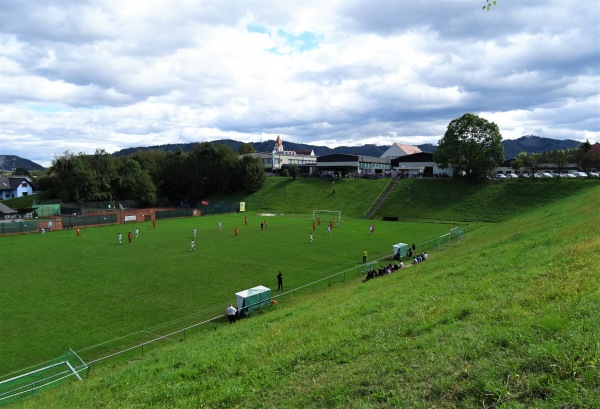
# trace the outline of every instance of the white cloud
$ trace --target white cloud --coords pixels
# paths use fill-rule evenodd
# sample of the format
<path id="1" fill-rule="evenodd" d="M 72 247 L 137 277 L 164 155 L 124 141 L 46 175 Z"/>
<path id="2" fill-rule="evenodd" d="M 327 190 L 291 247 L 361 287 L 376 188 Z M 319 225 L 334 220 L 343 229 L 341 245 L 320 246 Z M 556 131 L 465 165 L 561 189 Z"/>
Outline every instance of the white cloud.
<path id="1" fill-rule="evenodd" d="M 15 154 L 48 165 L 55 154 L 66 150 L 91 153 L 100 148 L 110 152 L 129 147 L 230 138 L 247 142 L 275 139 L 277 134 L 290 141 L 333 146 L 369 143 L 437 143 L 450 121 L 466 112 L 478 113 L 499 124 L 505 139 L 528 135 L 596 141 L 600 135 L 599 15 L 582 2 L 554 0 L 516 4 L 501 3 L 486 13 L 473 1 L 455 0 L 437 3 L 376 0 L 368 2 L 326 1 L 178 1 L 50 0 L 24 2 L 4 0 L 0 18 L 0 70 L 0 154 Z"/>

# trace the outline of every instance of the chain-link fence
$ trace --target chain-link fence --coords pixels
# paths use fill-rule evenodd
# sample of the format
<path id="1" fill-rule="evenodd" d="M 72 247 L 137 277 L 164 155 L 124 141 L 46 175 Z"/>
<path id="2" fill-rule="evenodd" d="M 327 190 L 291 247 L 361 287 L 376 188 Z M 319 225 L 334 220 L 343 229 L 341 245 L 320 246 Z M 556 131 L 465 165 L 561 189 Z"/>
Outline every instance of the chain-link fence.
<path id="1" fill-rule="evenodd" d="M 28 233 L 35 232 L 39 231 L 37 220 L 33 219 L 23 219 L 19 220 L 15 220 L 5 221 L 0 222 L 0 235 L 16 234 L 23 233 Z"/>

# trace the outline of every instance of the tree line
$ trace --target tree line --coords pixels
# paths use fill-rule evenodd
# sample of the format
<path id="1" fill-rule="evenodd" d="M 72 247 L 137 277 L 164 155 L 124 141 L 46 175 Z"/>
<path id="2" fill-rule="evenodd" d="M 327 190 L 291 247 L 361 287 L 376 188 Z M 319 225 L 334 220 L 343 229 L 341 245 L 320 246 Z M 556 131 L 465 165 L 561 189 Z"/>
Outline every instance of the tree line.
<path id="1" fill-rule="evenodd" d="M 159 204 L 178 203 L 184 200 L 197 201 L 211 194 L 218 193 L 229 193 L 241 190 L 251 193 L 261 188 L 266 178 L 263 165 L 258 158 L 240 155 L 224 144 L 199 143 L 187 154 L 180 148 L 175 151 L 147 150 L 139 151 L 124 157 L 115 157 L 100 148 L 92 155 L 80 153 L 76 154 L 67 151 L 54 159 L 45 177 L 39 179 L 42 190 L 53 189 L 55 197 L 65 202 L 83 203 L 135 199 L 142 205 L 152 206 Z"/>
<path id="2" fill-rule="evenodd" d="M 600 169 L 600 156 L 597 151 L 592 150 L 592 146 L 590 142 L 586 140 L 580 147 L 576 148 L 549 151 L 541 153 L 519 153 L 515 159 L 511 163 L 511 167 L 516 170 L 528 172 L 532 176 L 546 165 L 551 164 L 560 174 L 571 164 L 577 164 L 578 168 L 582 169 L 588 173 L 593 169 Z"/>
<path id="3" fill-rule="evenodd" d="M 478 180 L 483 180 L 493 176 L 495 168 L 502 165 L 504 161 L 504 149 L 502 143 L 502 137 L 498 126 L 494 123 L 471 113 L 468 113 L 451 121 L 433 156 L 433 160 L 441 168 L 453 168 L 453 177 L 463 177 Z M 600 169 L 600 155 L 597 150 L 592 149 L 591 143 L 587 141 L 577 148 L 556 150 L 539 153 L 531 153 L 521 152 L 511 163 L 512 168 L 519 171 L 527 171 L 532 175 L 546 165 L 550 165 L 560 172 L 566 169 L 569 164 L 577 164 L 578 168 L 588 172 L 592 169 Z"/>

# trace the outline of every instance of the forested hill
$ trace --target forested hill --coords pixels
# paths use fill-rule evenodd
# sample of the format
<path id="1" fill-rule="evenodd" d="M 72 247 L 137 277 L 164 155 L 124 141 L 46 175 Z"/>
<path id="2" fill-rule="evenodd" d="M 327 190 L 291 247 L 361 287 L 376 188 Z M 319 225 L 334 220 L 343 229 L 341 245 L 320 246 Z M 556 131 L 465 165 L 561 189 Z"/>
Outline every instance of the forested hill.
<path id="1" fill-rule="evenodd" d="M 581 144 L 581 142 L 568 139 L 564 140 L 560 140 L 530 135 L 526 135 L 514 140 L 503 140 L 503 142 L 505 153 L 505 159 L 511 159 L 516 157 L 519 153 L 524 152 L 529 154 L 534 153 L 540 153 L 548 151 L 569 149 L 572 148 L 578 148 Z"/>
<path id="2" fill-rule="evenodd" d="M 561 149 L 578 148 L 582 143 L 574 140 L 559 140 L 537 136 L 527 135 L 514 140 L 503 140 L 505 152 L 505 159 L 513 159 L 519 152 L 534 153 L 540 153 L 553 150 Z M 320 156 L 338 153 L 352 154 L 379 157 L 390 147 L 370 144 L 359 146 L 342 146 L 334 148 L 283 141 L 285 150 L 313 150 L 316 156 Z M 156 149 L 166 151 L 174 151 L 180 147 L 185 153 L 191 151 L 197 143 L 187 143 L 185 144 L 172 144 L 144 147 L 134 147 L 121 150 L 112 154 L 115 156 L 126 156 L 140 150 L 145 150 Z M 258 152 L 268 152 L 272 151 L 274 145 L 274 141 L 269 141 L 265 142 L 252 142 L 254 149 Z M 233 150 L 237 152 L 244 142 L 226 139 L 212 141 L 212 143 L 219 144 L 225 144 Z M 422 151 L 432 153 L 436 150 L 436 145 L 428 144 L 417 145 Z"/>
<path id="3" fill-rule="evenodd" d="M 14 169 L 21 168 L 29 170 L 42 170 L 45 168 L 38 164 L 27 159 L 22 158 L 18 156 L 12 155 L 0 155 L 0 171 L 13 171 Z"/>
<path id="4" fill-rule="evenodd" d="M 540 153 L 553 150 L 575 148 L 579 147 L 581 143 L 574 140 L 560 140 L 528 135 L 514 140 L 504 140 L 505 159 L 513 159 L 519 152 L 534 153 Z M 334 148 L 283 141 L 285 150 L 312 150 L 318 156 L 340 153 L 379 157 L 390 147 L 370 144 L 359 146 L 342 146 Z M 17 168 L 23 168 L 29 170 L 44 170 L 43 166 L 29 160 L 13 155 L 0 155 L 0 171 L 10 171 Z M 187 143 L 183 144 L 169 144 L 153 146 L 127 148 L 114 152 L 112 156 L 126 156 L 141 150 L 151 150 L 174 151 L 180 148 L 185 152 L 190 152 L 197 143 Z M 211 141 L 213 143 L 227 145 L 236 153 L 244 142 L 227 139 Z M 251 142 L 257 152 L 271 152 L 275 141 L 266 142 Z M 424 152 L 434 153 L 437 145 L 427 144 L 416 145 Z"/>

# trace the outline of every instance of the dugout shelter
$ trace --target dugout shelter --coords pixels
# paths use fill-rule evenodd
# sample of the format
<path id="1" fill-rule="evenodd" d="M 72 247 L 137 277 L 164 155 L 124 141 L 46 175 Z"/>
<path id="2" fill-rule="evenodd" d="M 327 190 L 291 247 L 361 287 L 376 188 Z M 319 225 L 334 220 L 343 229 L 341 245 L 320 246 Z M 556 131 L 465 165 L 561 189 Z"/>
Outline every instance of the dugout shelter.
<path id="1" fill-rule="evenodd" d="M 259 286 L 235 293 L 238 311 L 243 315 L 255 310 L 264 306 L 270 305 L 271 295 L 271 289 L 264 286 Z"/>
<path id="2" fill-rule="evenodd" d="M 393 249 L 394 259 L 398 260 L 407 255 L 409 250 L 409 245 L 405 243 L 398 243 L 393 245 Z"/>

